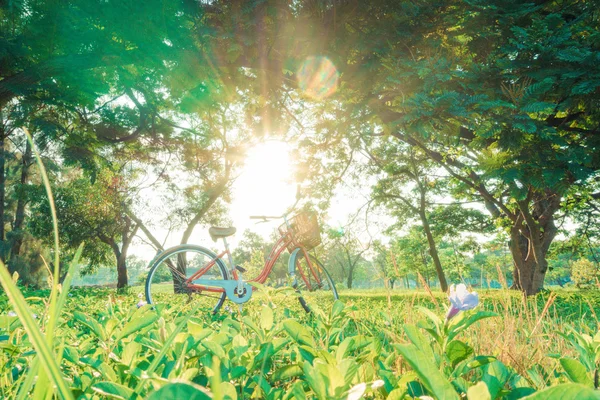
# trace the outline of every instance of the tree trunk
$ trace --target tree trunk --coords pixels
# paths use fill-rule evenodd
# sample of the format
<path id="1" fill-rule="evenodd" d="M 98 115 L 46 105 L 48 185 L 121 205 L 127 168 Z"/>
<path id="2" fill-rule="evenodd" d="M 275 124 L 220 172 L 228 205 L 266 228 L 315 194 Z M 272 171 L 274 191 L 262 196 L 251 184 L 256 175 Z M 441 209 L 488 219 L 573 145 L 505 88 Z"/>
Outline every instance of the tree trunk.
<path id="1" fill-rule="evenodd" d="M 126 287 L 128 284 L 128 278 L 126 260 L 126 253 L 120 253 L 117 257 L 117 288 L 120 289 Z"/>
<path id="2" fill-rule="evenodd" d="M 5 214 L 5 141 L 4 128 L 0 125 L 0 241 L 4 242 L 5 238 L 5 228 L 4 224 Z M 5 260 L 5 252 L 1 250 L 0 257 L 4 263 Z M 0 120 L 0 124 L 3 122 Z"/>
<path id="3" fill-rule="evenodd" d="M 187 244 L 190 237 L 195 227 L 199 222 L 210 209 L 216 201 L 223 193 L 227 187 L 227 184 L 229 180 L 229 172 L 226 172 L 225 178 L 217 185 L 212 189 L 210 194 L 203 206 L 196 214 L 188 224 L 183 234 L 181 239 L 180 244 Z"/>
<path id="4" fill-rule="evenodd" d="M 445 292 L 448 290 L 448 285 L 441 264 L 437 250 L 436 244 L 430 228 L 424 207 L 422 206 L 419 211 L 420 218 L 425 232 L 427 237 L 430 252 L 435 268 L 436 272 L 442 291 Z M 424 203 L 424 197 L 421 202 Z"/>
<path id="5" fill-rule="evenodd" d="M 32 154 L 32 149 L 29 140 L 27 140 L 25 152 L 22 157 L 22 165 L 20 181 L 20 186 L 18 189 L 18 199 L 13 227 L 14 240 L 11 251 L 11 257 L 15 257 L 19 255 L 24 235 L 22 231 L 25 215 L 26 199 L 25 186 L 28 180 L 29 174 L 29 168 L 31 164 Z"/>
<path id="6" fill-rule="evenodd" d="M 353 278 L 353 272 L 351 268 L 350 270 L 347 279 L 347 288 L 350 289 L 352 288 Z"/>
<path id="7" fill-rule="evenodd" d="M 547 192 L 532 196 L 533 210 L 529 211 L 528 202 L 519 203 L 522 218 L 518 218 L 511 229 L 511 238 L 509 246 L 513 259 L 514 266 L 513 273 L 513 284 L 512 288 L 522 290 L 527 296 L 537 294 L 543 287 L 544 280 L 548 269 L 547 254 L 550 246 L 558 231 L 554 223 L 554 213 L 560 208 L 560 198 L 558 194 Z"/>

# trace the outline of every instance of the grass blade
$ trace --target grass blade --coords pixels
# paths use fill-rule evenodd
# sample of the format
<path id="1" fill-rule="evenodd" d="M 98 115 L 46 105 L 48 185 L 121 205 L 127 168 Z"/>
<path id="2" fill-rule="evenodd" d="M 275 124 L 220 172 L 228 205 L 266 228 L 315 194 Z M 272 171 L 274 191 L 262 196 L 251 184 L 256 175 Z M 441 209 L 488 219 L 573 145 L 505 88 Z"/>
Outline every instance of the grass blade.
<path id="1" fill-rule="evenodd" d="M 44 336 L 33 318 L 32 313 L 27 304 L 22 294 L 13 282 L 9 272 L 2 262 L 0 262 L 0 281 L 10 301 L 14 307 L 28 335 L 30 340 L 38 355 L 43 367 L 52 381 L 56 386 L 60 395 L 64 399 L 73 399 L 72 394 L 70 390 L 62 376 L 60 369 L 50 348 L 46 342 Z"/>

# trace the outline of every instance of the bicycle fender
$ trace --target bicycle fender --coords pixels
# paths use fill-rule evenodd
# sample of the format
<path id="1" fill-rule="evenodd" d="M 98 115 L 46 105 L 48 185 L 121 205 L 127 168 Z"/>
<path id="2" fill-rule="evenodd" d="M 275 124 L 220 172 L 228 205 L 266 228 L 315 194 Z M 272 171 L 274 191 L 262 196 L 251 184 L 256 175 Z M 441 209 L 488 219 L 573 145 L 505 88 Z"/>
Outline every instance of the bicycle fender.
<path id="1" fill-rule="evenodd" d="M 299 248 L 295 248 L 297 249 L 294 249 L 290 256 L 288 263 L 288 272 L 292 278 L 295 274 L 296 266 L 296 262 L 298 254 L 303 249 Z"/>

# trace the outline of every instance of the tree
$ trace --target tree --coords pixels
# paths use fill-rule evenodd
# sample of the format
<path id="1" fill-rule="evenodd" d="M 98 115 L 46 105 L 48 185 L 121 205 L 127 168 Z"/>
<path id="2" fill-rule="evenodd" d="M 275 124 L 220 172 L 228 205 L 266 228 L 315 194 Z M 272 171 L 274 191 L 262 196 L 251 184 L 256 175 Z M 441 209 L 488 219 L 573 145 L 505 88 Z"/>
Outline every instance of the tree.
<path id="1" fill-rule="evenodd" d="M 380 273 L 384 281 L 384 286 L 393 289 L 395 282 L 401 278 L 395 259 L 391 250 L 388 246 L 384 246 L 380 241 L 373 241 L 373 249 L 375 252 L 373 263 L 378 272 Z"/>
<path id="2" fill-rule="evenodd" d="M 334 281 L 346 280 L 346 288 L 351 289 L 357 272 L 364 261 L 363 255 L 369 250 L 370 245 L 364 246 L 355 235 L 342 229 L 338 230 L 330 229 L 327 232 L 326 253 L 323 262 L 330 267 L 333 274 L 335 276 Z"/>
<path id="3" fill-rule="evenodd" d="M 111 253 L 114 257 L 117 273 L 117 287 L 122 288 L 128 285 L 127 266 L 126 262 L 129 248 L 139 226 L 126 215 L 126 200 L 123 196 L 121 177 L 104 170 L 97 178 L 95 183 L 91 184 L 88 178 L 83 176 L 75 179 L 53 189 L 59 225 L 59 234 L 63 249 L 71 253 L 83 243 L 85 243 L 84 256 L 89 261 L 85 273 L 92 273 L 101 265 L 107 265 Z M 49 243 L 53 240 L 52 231 L 52 221 L 48 200 L 40 195 L 38 199 L 33 205 L 33 212 L 38 216 L 30 221 L 30 228 L 32 232 Z"/>
<path id="4" fill-rule="evenodd" d="M 436 276 L 435 268 L 432 264 L 431 257 L 428 251 L 428 243 L 421 226 L 413 225 L 405 235 L 394 238 L 390 244 L 391 260 L 397 273 L 404 276 L 406 281 L 406 287 L 410 289 L 411 275 L 413 281 L 419 282 L 418 275 L 420 273 L 429 284 L 432 276 Z"/>
<path id="5" fill-rule="evenodd" d="M 391 210 L 393 215 L 401 219 L 402 223 L 417 216 L 420 222 L 428 242 L 429 250 L 442 291 L 448 291 L 448 286 L 445 274 L 439 257 L 435 239 L 431 229 L 428 215 L 431 201 L 428 197 L 439 187 L 434 180 L 429 180 L 427 176 L 432 170 L 428 168 L 427 159 L 419 156 L 414 149 L 394 143 L 383 151 L 379 150 L 377 154 L 369 153 L 374 164 L 386 174 L 380 179 L 374 189 L 374 197 L 378 202 L 388 206 Z M 382 152 L 385 158 L 377 157 Z M 390 161 L 389 153 L 393 154 Z"/>
<path id="6" fill-rule="evenodd" d="M 563 206 L 562 200 L 572 192 L 582 190 L 597 173 L 600 165 L 597 128 L 600 117 L 597 107 L 600 67 L 594 60 L 598 50 L 595 38 L 585 33 L 599 30 L 593 3 L 529 3 L 507 0 L 490 2 L 452 2 L 419 4 L 409 7 L 403 2 L 371 2 L 325 7 L 323 12 L 312 14 L 314 24 L 321 23 L 321 28 L 314 27 L 320 36 L 333 38 L 322 43 L 335 55 L 334 63 L 340 72 L 340 90 L 330 100 L 340 106 L 335 114 L 324 116 L 336 120 L 340 134 L 378 135 L 382 132 L 418 149 L 453 178 L 457 192 L 467 199 L 480 198 L 493 218 L 510 233 L 510 247 L 514 262 L 514 286 L 529 294 L 537 293 L 542 287 L 547 268 L 547 252 L 557 233 L 555 216 Z M 348 126 L 360 126 L 358 120 L 372 128 L 348 132 Z"/>
<path id="7" fill-rule="evenodd" d="M 596 283 L 598 279 L 598 271 L 592 262 L 587 259 L 582 258 L 573 263 L 571 267 L 571 278 L 575 284 L 578 288 L 590 286 Z"/>

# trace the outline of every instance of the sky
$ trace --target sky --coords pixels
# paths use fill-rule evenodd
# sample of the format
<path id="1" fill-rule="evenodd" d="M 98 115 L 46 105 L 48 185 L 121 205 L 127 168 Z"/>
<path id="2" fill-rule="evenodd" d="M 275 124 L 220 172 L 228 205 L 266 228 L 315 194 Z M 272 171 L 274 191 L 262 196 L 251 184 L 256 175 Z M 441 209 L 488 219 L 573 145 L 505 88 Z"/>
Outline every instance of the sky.
<path id="1" fill-rule="evenodd" d="M 247 152 L 246 161 L 242 172 L 233 184 L 232 199 L 228 215 L 237 231 L 233 237 L 227 239 L 233 249 L 242 238 L 244 230 L 248 229 L 268 239 L 284 220 L 276 220 L 258 224 L 249 216 L 264 215 L 274 216 L 281 215 L 295 203 L 297 186 L 293 179 L 294 173 L 290 145 L 282 141 L 270 140 L 259 144 Z M 325 221 L 328 225 L 336 227 L 345 225 L 351 215 L 357 211 L 365 202 L 365 198 L 370 188 L 353 185 L 342 184 L 336 191 Z M 214 243 L 208 234 L 208 227 L 197 225 L 189 242 L 214 249 L 223 249 L 223 242 Z M 151 229 L 153 233 L 160 241 L 168 235 L 165 245 L 169 247 L 179 244 L 182 231 L 171 232 L 159 226 Z M 148 261 L 155 255 L 153 248 L 136 239 L 130 249 L 130 253 Z M 165 201 L 148 190 L 141 195 L 157 197 L 148 200 L 156 206 L 168 209 L 168 205 L 158 203 Z M 140 231 L 139 236 L 144 236 Z"/>

